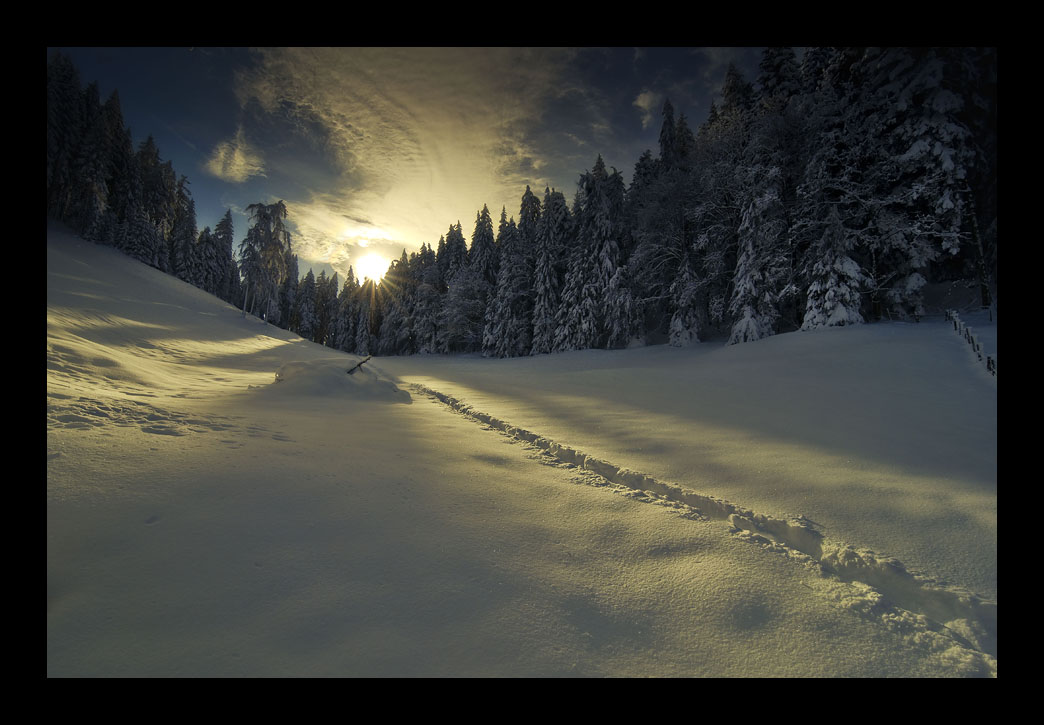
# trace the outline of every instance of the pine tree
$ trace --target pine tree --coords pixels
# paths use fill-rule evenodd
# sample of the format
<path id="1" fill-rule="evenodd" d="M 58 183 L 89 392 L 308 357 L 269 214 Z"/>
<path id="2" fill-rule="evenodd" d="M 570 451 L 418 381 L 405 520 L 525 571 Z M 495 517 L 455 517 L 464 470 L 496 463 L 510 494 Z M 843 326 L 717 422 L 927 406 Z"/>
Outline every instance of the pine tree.
<path id="1" fill-rule="evenodd" d="M 461 266 L 448 281 L 448 291 L 443 297 L 438 326 L 438 341 L 439 353 L 474 352 L 482 349 L 485 308 L 486 285 L 478 274 L 472 274 L 470 267 Z"/>
<path id="2" fill-rule="evenodd" d="M 517 226 L 522 251 L 529 265 L 533 264 L 541 214 L 541 202 L 527 185 L 521 201 L 519 220 Z"/>
<path id="3" fill-rule="evenodd" d="M 367 277 L 359 287 L 357 298 L 356 336 L 355 353 L 361 355 L 368 355 L 376 350 L 376 338 L 380 323 L 379 312 L 377 308 L 376 285 Z"/>
<path id="4" fill-rule="evenodd" d="M 222 299 L 233 304 L 240 297 L 240 275 L 233 251 L 234 239 L 234 230 L 231 210 L 227 210 L 225 215 L 215 228 L 214 239 L 218 262 L 218 284 L 216 294 Z"/>
<path id="5" fill-rule="evenodd" d="M 440 294 L 445 294 L 447 290 L 449 256 L 447 254 L 445 237 L 443 234 L 438 241 L 436 255 L 436 280 L 435 285 Z"/>
<path id="6" fill-rule="evenodd" d="M 149 264 L 163 271 L 170 272 L 170 236 L 177 208 L 177 179 L 170 162 L 161 162 L 158 149 L 150 135 L 140 146 L 136 155 L 142 187 L 141 202 L 148 217 L 157 229 L 157 243 L 151 251 L 152 255 Z"/>
<path id="7" fill-rule="evenodd" d="M 698 306 L 698 285 L 688 256 L 686 253 L 679 268 L 679 273 L 670 289 L 673 312 L 669 327 L 669 344 L 678 347 L 684 347 L 700 341 L 700 314 Z"/>
<path id="8" fill-rule="evenodd" d="M 640 334 L 640 310 L 634 299 L 627 267 L 620 266 L 610 281 L 607 296 L 606 323 L 607 341 L 606 348 L 619 348 L 628 347 Z"/>
<path id="9" fill-rule="evenodd" d="M 729 339 L 730 344 L 759 340 L 774 334 L 778 316 L 777 299 L 785 272 L 781 251 L 781 241 L 785 226 L 776 189 L 769 187 L 762 195 L 751 200 L 745 209 L 738 233 L 740 251 L 734 276 L 734 289 L 729 310 L 735 320 Z"/>
<path id="10" fill-rule="evenodd" d="M 292 318 L 296 320 L 296 333 L 306 340 L 313 340 L 317 329 L 316 307 L 317 301 L 317 289 L 316 278 L 312 269 L 309 270 L 299 284 L 293 310 Z"/>
<path id="11" fill-rule="evenodd" d="M 329 307 L 330 300 L 335 297 L 330 288 L 330 280 L 323 269 L 315 281 L 315 293 L 314 306 L 315 324 L 311 340 L 321 345 L 325 344 L 330 320 Z"/>
<path id="12" fill-rule="evenodd" d="M 456 275 L 461 269 L 466 267 L 468 263 L 468 249 L 459 220 L 456 225 L 451 225 L 445 239 L 445 273 L 444 278 L 448 281 Z"/>
<path id="13" fill-rule="evenodd" d="M 438 294 L 434 286 L 426 282 L 421 282 L 417 289 L 413 317 L 414 337 L 417 352 L 423 354 L 439 352 L 439 320 L 441 312 L 442 296 Z"/>
<path id="14" fill-rule="evenodd" d="M 298 332 L 301 323 L 297 317 L 298 310 L 296 303 L 298 290 L 300 283 L 299 264 L 297 255 L 287 252 L 287 275 L 279 290 L 279 301 L 280 319 L 283 327 L 294 332 Z"/>
<path id="15" fill-rule="evenodd" d="M 108 199 L 107 181 L 111 154 L 111 140 L 106 120 L 103 115 L 96 83 L 90 83 L 83 96 L 83 113 L 85 132 L 72 163 L 69 200 L 62 218 L 87 239 L 94 241 L 99 239 L 99 229 Z"/>
<path id="16" fill-rule="evenodd" d="M 198 236 L 194 201 L 188 188 L 188 180 L 183 175 L 178 183 L 176 193 L 176 212 L 171 230 L 170 245 L 171 270 L 179 279 L 199 287 L 199 261 L 197 255 L 196 243 Z"/>
<path id="17" fill-rule="evenodd" d="M 760 72 L 758 80 L 758 106 L 762 113 L 782 113 L 789 101 L 801 91 L 801 71 L 792 47 L 768 47 L 763 51 L 759 66 Z"/>
<path id="18" fill-rule="evenodd" d="M 79 74 L 70 59 L 56 51 L 48 61 L 47 72 L 47 213 L 57 219 L 65 219 L 73 186 L 73 164 L 86 131 L 85 112 Z"/>
<path id="19" fill-rule="evenodd" d="M 118 93 L 114 91 L 102 109 L 102 113 L 107 129 L 109 147 L 106 186 L 108 192 L 105 211 L 103 215 L 102 227 L 99 231 L 99 241 L 115 246 L 120 225 L 133 215 L 133 208 L 141 201 L 141 180 L 134 152 L 130 131 L 125 127 Z"/>
<path id="20" fill-rule="evenodd" d="M 287 275 L 287 253 L 291 251 L 291 238 L 284 221 L 288 217 L 285 202 L 281 201 L 272 204 L 252 204 L 246 208 L 252 223 L 245 239 L 240 243 L 240 256 L 245 261 L 249 258 L 250 262 L 244 269 L 250 289 L 247 293 L 253 296 L 252 309 L 266 319 L 274 311 L 278 311 L 278 289 Z"/>
<path id="21" fill-rule="evenodd" d="M 591 171 L 582 175 L 579 182 L 574 215 L 577 232 L 575 247 L 571 251 L 555 338 L 555 350 L 582 349 L 605 346 L 607 338 L 605 327 L 605 306 L 609 283 L 619 266 L 619 248 L 618 239 L 621 233 L 624 188 L 622 179 L 615 169 L 609 174 L 600 155 Z"/>
<path id="22" fill-rule="evenodd" d="M 677 140 L 673 106 L 667 98 L 661 111 L 663 120 L 659 138 L 660 153 L 659 158 L 663 168 L 667 169 L 676 167 L 678 157 Z"/>
<path id="23" fill-rule="evenodd" d="M 199 259 L 201 275 L 199 281 L 199 287 L 210 294 L 216 294 L 216 282 L 217 250 L 210 227 L 206 225 L 197 238 L 196 247 Z"/>
<path id="24" fill-rule="evenodd" d="M 483 340 L 483 354 L 502 357 L 527 355 L 531 350 L 532 314 L 533 303 L 531 275 L 523 240 L 513 220 L 505 220 L 503 213 L 497 245 L 500 251 L 501 261 L 496 290 L 488 305 Z"/>
<path id="25" fill-rule="evenodd" d="M 864 277 L 857 263 L 849 256 L 852 250 L 852 239 L 846 232 L 836 207 L 831 207 L 825 231 L 810 260 L 813 264 L 810 274 L 811 284 L 809 288 L 806 312 L 802 329 L 808 330 L 820 327 L 849 325 L 862 323 L 863 319 L 860 313 L 860 286 Z"/>
<path id="26" fill-rule="evenodd" d="M 485 204 L 481 211 L 477 212 L 475 228 L 469 253 L 469 264 L 491 288 L 496 285 L 498 266 L 498 248 L 495 240 L 492 221 L 487 207 Z"/>
<path id="27" fill-rule="evenodd" d="M 531 354 L 550 353 L 555 347 L 555 316 L 559 306 L 561 279 L 561 259 L 568 244 L 571 222 L 568 208 L 563 193 L 546 188 L 543 213 L 539 220 L 536 238 L 536 255 L 534 273 L 533 343 Z"/>
<path id="28" fill-rule="evenodd" d="M 569 262 L 560 303 L 556 313 L 554 340 L 552 351 L 559 352 L 581 349 L 580 327 L 581 323 L 581 306 L 585 281 L 589 276 L 590 258 L 583 247 L 575 243 L 569 251 Z"/>
<path id="29" fill-rule="evenodd" d="M 336 327 L 339 304 L 338 294 L 340 282 L 338 273 L 336 271 L 327 279 L 327 289 L 325 309 L 325 329 L 322 344 L 329 347 L 336 347 L 335 340 Z"/>

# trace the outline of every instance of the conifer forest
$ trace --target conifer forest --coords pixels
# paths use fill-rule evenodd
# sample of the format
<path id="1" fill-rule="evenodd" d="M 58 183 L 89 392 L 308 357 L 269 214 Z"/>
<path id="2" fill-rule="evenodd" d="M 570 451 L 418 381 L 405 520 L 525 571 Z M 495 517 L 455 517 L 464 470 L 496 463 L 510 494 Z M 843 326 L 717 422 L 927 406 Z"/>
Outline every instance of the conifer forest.
<path id="1" fill-rule="evenodd" d="M 474 221 L 447 220 L 446 234 L 393 261 L 380 282 L 298 268 L 287 203 L 261 201 L 248 207 L 249 229 L 233 230 L 231 210 L 218 220 L 198 220 L 189 180 L 164 161 L 151 136 L 134 146 L 116 92 L 103 101 L 94 82 L 84 86 L 71 60 L 55 52 L 47 66 L 47 214 L 89 240 L 110 246 L 308 340 L 354 354 L 480 353 L 491 357 L 514 357 L 593 348 L 613 349 L 645 344 L 687 345 L 709 340 L 740 344 L 784 332 L 898 319 L 915 321 L 925 313 L 925 285 L 947 282 L 972 288 L 984 307 L 997 308 L 997 53 L 995 48 L 806 48 L 799 61 L 791 48 L 767 48 L 757 78 L 745 78 L 732 66 L 706 119 L 690 119 L 663 103 L 658 146 L 636 158 L 629 183 L 599 156 L 578 175 L 575 189 L 519 189 L 519 209 L 477 209 Z"/>

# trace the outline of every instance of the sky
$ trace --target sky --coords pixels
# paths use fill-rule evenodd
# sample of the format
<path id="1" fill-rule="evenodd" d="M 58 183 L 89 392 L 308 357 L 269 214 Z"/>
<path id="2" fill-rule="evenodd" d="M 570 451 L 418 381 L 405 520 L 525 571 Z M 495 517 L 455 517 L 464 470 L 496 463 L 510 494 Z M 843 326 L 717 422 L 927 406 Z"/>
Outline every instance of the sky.
<path id="1" fill-rule="evenodd" d="M 237 242 L 246 235 L 248 205 L 285 200 L 300 272 L 344 272 L 373 252 L 389 259 L 417 251 L 424 242 L 433 246 L 458 220 L 470 244 L 477 212 L 487 204 L 496 226 L 502 209 L 515 218 L 527 184 L 542 201 L 545 187 L 561 190 L 571 203 L 579 175 L 592 167 L 599 154 L 628 181 L 643 150 L 657 151 L 664 98 L 695 128 L 704 121 L 731 61 L 750 82 L 756 80 L 761 48 L 415 48 L 60 48 L 78 67 L 82 83 L 97 82 L 103 101 L 116 89 L 136 146 L 151 134 L 163 158 L 190 181 L 199 227 L 214 227 L 228 209 L 232 210 Z"/>

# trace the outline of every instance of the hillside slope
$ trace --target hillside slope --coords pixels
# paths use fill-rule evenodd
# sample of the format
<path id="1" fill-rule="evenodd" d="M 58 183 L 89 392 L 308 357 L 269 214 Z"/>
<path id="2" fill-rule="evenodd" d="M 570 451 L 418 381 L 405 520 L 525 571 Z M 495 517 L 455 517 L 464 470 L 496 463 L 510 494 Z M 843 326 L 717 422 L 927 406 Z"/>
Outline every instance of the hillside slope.
<path id="1" fill-rule="evenodd" d="M 749 508 L 771 530 L 776 513 L 813 515 L 796 500 L 758 489 L 743 457 L 762 457 L 761 445 L 812 447 L 806 422 L 784 437 L 787 416 L 769 405 L 756 426 L 739 411 L 712 415 L 713 389 L 726 399 L 779 395 L 693 385 L 744 363 L 741 348 L 583 353 L 510 361 L 463 358 L 374 359 L 350 378 L 339 373 L 359 360 L 301 340 L 116 252 L 53 230 L 48 239 L 47 463 L 48 675 L 68 676 L 996 676 L 995 605 L 975 596 L 943 612 L 912 576 L 913 590 L 886 593 L 789 545 L 783 530 L 757 532 L 754 518 L 720 519 L 709 509 L 646 493 L 619 474 L 619 466 Z M 987 473 L 975 482 L 953 477 L 953 497 L 979 513 L 978 543 L 995 551 L 995 493 L 989 510 Z M 964 550 L 953 551 L 951 579 L 994 581 Z M 855 545 L 880 528 L 825 508 Z M 442 401 L 453 395 L 498 414 L 481 423 Z M 704 426 L 703 453 L 712 452 L 716 469 L 685 447 L 694 425 Z M 947 471 L 938 467 L 923 474 L 939 492 L 946 489 Z M 541 433 L 555 448 L 521 438 L 520 426 Z M 742 348 L 769 350 L 795 337 Z M 805 408 L 790 418 L 811 421 L 817 411 Z M 831 453 L 866 454 L 873 443 Z M 950 383 L 967 394 L 966 371 Z M 899 388 L 882 407 L 911 394 Z M 592 454 L 569 462 L 569 450 Z"/>

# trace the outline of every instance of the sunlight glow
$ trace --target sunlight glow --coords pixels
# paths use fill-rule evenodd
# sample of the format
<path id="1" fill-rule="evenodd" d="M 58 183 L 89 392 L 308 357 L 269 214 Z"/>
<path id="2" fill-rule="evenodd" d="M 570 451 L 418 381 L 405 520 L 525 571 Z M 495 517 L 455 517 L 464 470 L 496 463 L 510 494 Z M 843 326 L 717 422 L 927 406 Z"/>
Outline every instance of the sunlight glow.
<path id="1" fill-rule="evenodd" d="M 375 282 L 379 282 L 387 270 L 390 263 L 389 260 L 375 253 L 369 253 L 353 263 L 357 277 L 360 281 L 365 278 L 369 278 Z"/>

